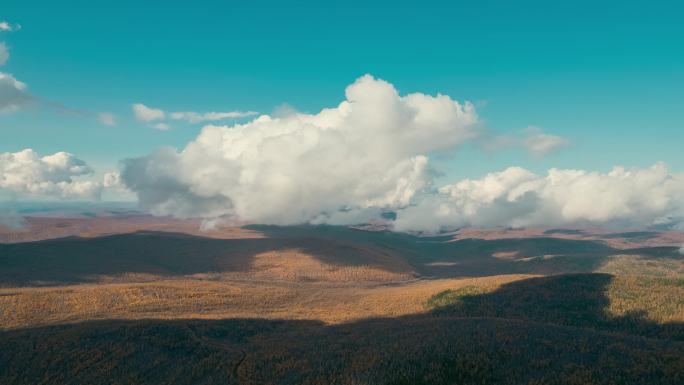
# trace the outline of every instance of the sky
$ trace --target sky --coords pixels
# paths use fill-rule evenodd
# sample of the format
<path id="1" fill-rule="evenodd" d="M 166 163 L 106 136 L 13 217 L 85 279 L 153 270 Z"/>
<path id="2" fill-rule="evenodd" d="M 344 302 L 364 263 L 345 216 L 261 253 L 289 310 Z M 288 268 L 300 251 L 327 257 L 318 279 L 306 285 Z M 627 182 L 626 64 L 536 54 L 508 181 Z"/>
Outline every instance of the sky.
<path id="1" fill-rule="evenodd" d="M 187 145 L 203 137 L 203 127 L 211 123 L 229 128 L 237 124 L 260 125 L 251 123 L 261 116 L 315 115 L 346 100 L 345 91 L 366 74 L 391 85 L 398 94 L 446 95 L 461 107 L 472 104 L 477 122 L 465 122 L 459 117 L 456 132 L 443 136 L 434 130 L 432 139 L 450 144 L 444 147 L 433 141 L 419 152 L 411 151 L 411 142 L 397 144 L 399 151 L 368 159 L 368 165 L 388 167 L 419 156 L 429 157 L 430 178 L 411 192 L 404 192 L 408 199 L 370 205 L 376 208 L 419 207 L 414 198 L 429 185 L 434 190 L 516 166 L 545 177 L 550 169 L 585 170 L 607 176 L 615 166 L 645 170 L 663 162 L 667 175 L 684 172 L 684 5 L 678 1 L 348 1 L 331 4 L 319 1 L 270 2 L 4 1 L 0 7 L 0 154 L 14 154 L 30 148 L 37 159 L 61 152 L 72 154 L 72 157 L 40 163 L 51 187 L 26 187 L 24 179 L 0 186 L 0 199 L 48 199 L 57 196 L 96 196 L 106 200 L 149 200 L 146 208 L 164 214 L 178 214 L 178 209 L 168 209 L 169 197 L 158 203 L 147 190 L 132 187 L 125 159 L 152 159 L 157 149 L 169 146 L 182 153 Z M 274 185 L 249 184 L 244 192 L 218 189 L 198 193 L 204 198 L 220 190 L 219 210 L 183 204 L 182 215 L 234 216 L 242 194 Z M 324 207 L 367 207 L 369 201 L 378 202 L 375 193 L 340 200 Z M 303 208 L 293 217 L 299 222 L 317 218 L 318 206 Z M 292 167 L 280 172 L 287 179 L 293 170 L 302 170 L 299 155 L 283 155 Z M 219 166 L 212 160 L 197 163 L 191 173 L 208 172 Z M 343 155 L 373 152 L 375 147 L 357 144 Z M 282 212 L 275 207 L 273 213 L 252 219 L 279 222 Z M 196 182 L 180 176 L 176 182 L 196 194 Z M 378 143 L 394 142 L 393 134 L 369 135 Z M 212 178 L 226 184 L 237 183 L 220 170 Z M 104 189 L 97 184 L 110 172 L 110 183 L 119 189 Z M 328 190 L 302 189 L 307 194 L 329 194 Z M 406 130 L 426 129 L 419 125 L 405 125 Z M 238 164 L 247 170 L 252 164 L 243 159 Z M 223 147 L 236 146 L 234 136 Z M 330 166 L 345 159 L 330 159 Z M 424 105 L 427 114 L 434 106 Z"/>

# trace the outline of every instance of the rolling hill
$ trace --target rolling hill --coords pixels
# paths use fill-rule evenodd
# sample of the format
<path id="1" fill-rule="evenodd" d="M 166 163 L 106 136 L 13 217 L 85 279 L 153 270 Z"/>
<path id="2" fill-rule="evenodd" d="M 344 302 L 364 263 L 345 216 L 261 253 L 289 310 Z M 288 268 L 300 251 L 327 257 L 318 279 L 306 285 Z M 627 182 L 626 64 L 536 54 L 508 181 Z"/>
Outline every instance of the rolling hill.
<path id="1" fill-rule="evenodd" d="M 0 244 L 0 384 L 71 384 L 94 383 L 131 384 L 483 384 L 678 384 L 684 380 L 684 258 L 672 243 L 672 234 L 630 232 L 614 233 L 553 229 L 549 230 L 488 232 L 465 229 L 455 234 L 425 236 L 331 226 L 254 227 L 219 229 L 207 234 L 181 231 L 184 226 L 166 222 L 165 229 L 137 227 L 131 232 L 72 234 L 66 237 Z"/>

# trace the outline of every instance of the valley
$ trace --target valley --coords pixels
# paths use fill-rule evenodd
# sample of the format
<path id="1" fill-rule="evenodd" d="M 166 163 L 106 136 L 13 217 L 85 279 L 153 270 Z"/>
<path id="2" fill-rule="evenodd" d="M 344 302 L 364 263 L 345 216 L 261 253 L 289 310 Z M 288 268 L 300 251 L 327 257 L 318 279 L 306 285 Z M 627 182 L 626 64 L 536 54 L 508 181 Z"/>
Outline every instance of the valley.
<path id="1" fill-rule="evenodd" d="M 684 258 L 676 245 L 683 235 L 670 232 L 628 233 L 546 230 L 463 230 L 433 237 L 335 226 L 227 226 L 199 232 L 190 221 L 113 218 L 30 218 L 29 226 L 60 220 L 66 224 L 58 235 L 26 229 L 21 241 L 0 243 L 0 383 L 39 384 L 101 383 L 116 377 L 117 383 L 350 384 L 437 384 L 494 382 L 499 383 L 678 383 L 684 376 Z"/>

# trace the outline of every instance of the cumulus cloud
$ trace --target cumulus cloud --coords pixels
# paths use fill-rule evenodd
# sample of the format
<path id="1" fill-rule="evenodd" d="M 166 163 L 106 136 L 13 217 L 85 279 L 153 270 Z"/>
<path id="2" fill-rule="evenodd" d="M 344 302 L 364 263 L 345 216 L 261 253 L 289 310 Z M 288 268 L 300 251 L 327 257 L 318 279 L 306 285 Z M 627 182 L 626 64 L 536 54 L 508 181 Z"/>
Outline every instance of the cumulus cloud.
<path id="1" fill-rule="evenodd" d="M 527 137 L 524 139 L 523 143 L 529 152 L 536 156 L 544 156 L 556 150 L 568 145 L 569 141 L 563 137 L 542 132 L 538 127 L 531 127 L 526 130 Z"/>
<path id="2" fill-rule="evenodd" d="M 431 96 L 419 93 L 400 95 L 390 83 L 365 75 L 347 87 L 344 101 L 312 115 L 291 110 L 283 114 L 263 115 L 243 124 L 205 126 L 199 135 L 182 150 L 163 148 L 147 156 L 124 160 L 121 172 L 104 185 L 123 185 L 137 195 L 140 206 L 154 214 L 187 217 L 217 218 L 271 224 L 322 223 L 343 225 L 365 223 L 384 218 L 391 212 L 396 216 L 392 225 L 395 230 L 432 232 L 466 226 L 489 227 L 569 226 L 596 225 L 641 227 L 655 225 L 681 226 L 684 221 L 684 174 L 670 173 L 662 163 L 646 169 L 615 168 L 608 173 L 580 170 L 551 169 L 543 176 L 515 166 L 479 179 L 467 179 L 439 188 L 434 187 L 434 173 L 429 164 L 430 154 L 451 149 L 478 135 L 478 117 L 472 104 L 457 102 L 444 95 Z M 516 146 L 523 146 L 541 157 L 568 143 L 565 139 L 532 128 L 522 131 L 514 140 Z"/>
<path id="3" fill-rule="evenodd" d="M 172 112 L 170 115 L 171 119 L 178 120 L 184 120 L 194 124 L 209 121 L 217 121 L 226 119 L 247 117 L 257 115 L 257 112 L 251 111 L 241 111 L 219 112 L 196 113 L 198 112 L 186 111 L 188 112 Z"/>
<path id="4" fill-rule="evenodd" d="M 31 196 L 45 198 L 76 199 L 99 199 L 102 187 L 100 183 L 75 179 L 75 178 L 92 174 L 93 170 L 83 161 L 69 153 L 61 152 L 41 157 L 31 149 L 27 149 L 14 153 L 8 152 L 0 154 L 0 188 L 15 193 Z"/>
<path id="5" fill-rule="evenodd" d="M 511 167 L 501 172 L 491 173 L 480 179 L 468 179 L 440 188 L 438 194 L 426 197 L 417 204 L 400 211 L 394 225 L 397 230 L 412 230 L 435 232 L 441 229 L 468 226 L 486 227 L 495 226 L 528 227 L 536 226 L 597 225 L 644 226 L 681 223 L 684 219 L 684 174 L 670 174 L 664 164 L 657 164 L 650 168 L 629 170 L 618 166 L 607 173 L 573 170 L 550 169 L 544 177 L 518 167 Z"/>
<path id="6" fill-rule="evenodd" d="M 98 113 L 98 120 L 103 124 L 109 126 L 114 126 L 116 123 L 116 118 L 113 114 L 105 112 L 102 112 Z"/>
<path id="7" fill-rule="evenodd" d="M 427 156 L 431 152 L 449 149 L 475 136 L 478 118 L 471 103 L 459 103 L 444 95 L 431 96 L 419 93 L 401 96 L 391 84 L 365 75 L 346 88 L 346 99 L 338 105 L 315 114 L 294 113 L 279 117 L 263 115 L 247 123 L 230 126 L 205 125 L 199 136 L 181 151 L 165 148 L 145 157 L 125 160 L 121 177 L 126 186 L 137 194 L 141 206 L 155 214 L 185 217 L 217 217 L 226 216 L 248 221 L 281 224 L 312 222 L 320 223 L 354 221 L 369 210 L 396 209 L 408 206 L 416 195 L 430 186 L 432 178 Z"/>
<path id="8" fill-rule="evenodd" d="M 4 42 L 0 42 L 0 65 L 4 65 L 9 60 L 10 56 L 9 51 L 5 43 Z"/>
<path id="9" fill-rule="evenodd" d="M 33 97 L 27 90 L 27 85 L 16 79 L 11 75 L 6 73 L 0 72 L 0 113 L 4 113 L 13 112 L 33 101 Z"/>
<path id="10" fill-rule="evenodd" d="M 141 103 L 137 103 L 131 105 L 134 115 L 138 121 L 147 122 L 164 119 L 167 116 L 163 110 L 149 107 Z"/>

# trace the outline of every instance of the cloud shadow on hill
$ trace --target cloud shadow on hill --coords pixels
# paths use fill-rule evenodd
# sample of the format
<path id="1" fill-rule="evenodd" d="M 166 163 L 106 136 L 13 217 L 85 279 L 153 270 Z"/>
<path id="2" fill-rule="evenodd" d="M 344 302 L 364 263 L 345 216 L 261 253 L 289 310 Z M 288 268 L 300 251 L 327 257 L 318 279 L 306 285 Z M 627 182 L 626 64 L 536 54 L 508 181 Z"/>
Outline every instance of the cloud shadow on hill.
<path id="1" fill-rule="evenodd" d="M 606 289 L 613 277 L 603 274 L 578 274 L 522 280 L 505 285 L 491 293 L 471 295 L 433 312 L 395 318 L 368 319 L 345 324 L 327 325 L 317 321 L 266 320 L 262 319 L 101 321 L 0 332 L 0 382 L 19 384 L 29 383 L 62 384 L 115 382 L 119 383 L 234 384 L 270 383 L 287 384 L 345 383 L 410 384 L 495 383 L 596 383 L 675 384 L 684 377 L 684 324 L 659 325 L 649 321 L 640 312 L 614 317 L 608 314 Z"/>
<path id="2" fill-rule="evenodd" d="M 296 250 L 314 257 L 324 263 L 340 266 L 372 266 L 392 272 L 405 273 L 415 272 L 425 277 L 471 277 L 518 273 L 553 274 L 569 272 L 591 272 L 601 265 L 608 256 L 618 253 L 647 255 L 656 257 L 676 254 L 676 248 L 645 248 L 630 250 L 617 250 L 599 241 L 589 240 L 574 240 L 542 237 L 492 240 L 474 239 L 454 240 L 450 237 L 420 237 L 403 233 L 365 231 L 333 226 L 252 226 L 264 234 L 264 238 L 234 239 L 214 239 L 184 234 L 147 231 L 90 238 L 71 237 L 44 241 L 10 244 L 0 244 L 0 284 L 7 286 L 31 284 L 36 282 L 67 283 L 97 281 L 97 276 L 140 273 L 164 276 L 180 276 L 201 273 L 247 272 L 255 256 L 261 253 L 286 250 Z M 501 253 L 513 258 L 500 258 Z"/>

